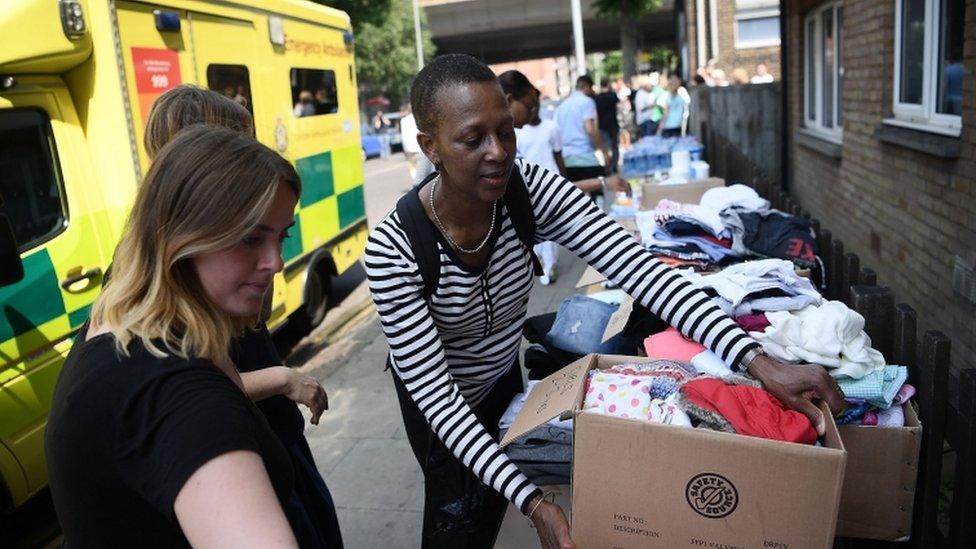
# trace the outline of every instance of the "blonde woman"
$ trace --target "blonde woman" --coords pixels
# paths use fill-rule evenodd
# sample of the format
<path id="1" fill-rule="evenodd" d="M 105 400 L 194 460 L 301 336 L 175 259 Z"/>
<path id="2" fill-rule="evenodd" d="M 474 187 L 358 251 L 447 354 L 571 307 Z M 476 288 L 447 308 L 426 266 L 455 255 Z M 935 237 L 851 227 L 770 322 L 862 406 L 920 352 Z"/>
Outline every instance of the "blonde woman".
<path id="1" fill-rule="evenodd" d="M 195 126 L 182 131 L 160 151 L 138 191 L 128 224 L 115 256 L 113 276 L 94 305 L 88 327 L 79 334 L 56 385 L 45 441 L 52 495 L 68 547 L 138 546 L 143 547 L 298 547 L 282 507 L 294 487 L 289 455 L 247 395 L 229 353 L 236 338 L 258 323 L 264 297 L 274 274 L 282 269 L 281 243 L 291 225 L 301 183 L 292 166 L 273 151 L 236 131 L 210 126 Z"/>
<path id="2" fill-rule="evenodd" d="M 310 549 L 324 548 L 342 549 L 343 543 L 332 497 L 316 465 L 304 433 L 305 421 L 296 404 L 308 406 L 311 424 L 317 424 L 327 405 L 327 394 L 315 378 L 283 365 L 264 321 L 236 340 L 230 356 L 241 375 L 245 390 L 263 414 L 269 425 L 289 452 L 295 472 L 295 491 L 283 509 L 302 548 Z M 224 127 L 250 137 L 254 136 L 253 118 L 243 106 L 219 93 L 194 85 L 180 85 L 165 92 L 153 103 L 146 125 L 144 140 L 145 149 L 151 160 L 180 131 L 189 126 L 201 123 Z M 270 309 L 270 290 L 266 298 L 266 310 Z"/>

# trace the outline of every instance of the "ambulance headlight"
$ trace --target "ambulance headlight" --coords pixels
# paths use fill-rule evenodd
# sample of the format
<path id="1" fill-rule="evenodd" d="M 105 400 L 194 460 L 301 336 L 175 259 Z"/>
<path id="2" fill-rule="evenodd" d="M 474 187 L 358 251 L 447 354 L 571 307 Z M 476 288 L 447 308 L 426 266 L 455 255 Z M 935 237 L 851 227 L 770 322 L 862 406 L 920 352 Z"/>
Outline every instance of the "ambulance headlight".
<path id="1" fill-rule="evenodd" d="M 67 37 L 72 39 L 81 37 L 85 34 L 86 28 L 82 6 L 79 0 L 59 0 L 60 12 L 61 20 L 63 31 Z"/>

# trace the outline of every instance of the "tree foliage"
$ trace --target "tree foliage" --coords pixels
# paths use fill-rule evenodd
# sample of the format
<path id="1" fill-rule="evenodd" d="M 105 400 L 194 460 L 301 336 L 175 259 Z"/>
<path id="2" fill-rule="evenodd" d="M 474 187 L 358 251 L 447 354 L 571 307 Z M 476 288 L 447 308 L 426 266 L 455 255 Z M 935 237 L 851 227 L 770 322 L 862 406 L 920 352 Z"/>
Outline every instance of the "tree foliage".
<path id="1" fill-rule="evenodd" d="M 611 20 L 617 20 L 623 18 L 637 18 L 656 11 L 660 6 L 663 0 L 597 0 L 591 4 L 597 16 L 603 18 Z"/>
<path id="2" fill-rule="evenodd" d="M 390 13 L 392 0 L 312 0 L 316 3 L 339 9 L 346 12 L 350 17 L 354 31 L 359 31 L 365 25 L 369 25 L 382 26 L 387 19 Z"/>
<path id="3" fill-rule="evenodd" d="M 355 37 L 355 48 L 358 78 L 361 91 L 367 95 L 382 94 L 388 96 L 395 105 L 406 100 L 409 85 L 417 70 L 416 46 L 414 32 L 412 4 L 410 0 L 393 0 L 386 21 L 378 25 L 364 24 Z M 435 47 L 425 26 L 425 16 L 422 9 L 420 13 L 424 56 L 426 61 L 434 57 Z"/>

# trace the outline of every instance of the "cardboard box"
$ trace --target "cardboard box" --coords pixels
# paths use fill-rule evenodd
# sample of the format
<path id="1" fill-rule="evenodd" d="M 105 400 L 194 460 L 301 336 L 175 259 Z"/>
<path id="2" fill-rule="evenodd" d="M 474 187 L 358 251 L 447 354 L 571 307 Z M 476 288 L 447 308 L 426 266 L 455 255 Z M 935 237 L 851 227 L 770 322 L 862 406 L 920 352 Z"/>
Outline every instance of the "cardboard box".
<path id="1" fill-rule="evenodd" d="M 641 195 L 640 210 L 653 210 L 661 199 L 667 199 L 677 202 L 698 204 L 704 192 L 711 188 L 726 186 L 723 178 L 710 177 L 705 179 L 691 180 L 684 184 L 666 185 L 647 183 L 641 184 Z"/>
<path id="2" fill-rule="evenodd" d="M 916 411 L 912 405 L 905 406 L 905 428 L 866 427 L 849 425 L 837 426 L 848 455 L 837 527 L 837 536 L 896 541 L 905 540 L 910 536 L 922 430 Z"/>
<path id="3" fill-rule="evenodd" d="M 590 355 L 553 374 L 535 386 L 502 442 L 502 446 L 556 416 L 574 416 L 574 454 L 572 484 L 572 536 L 577 545 L 584 548 L 773 547 L 832 547 L 846 459 L 845 450 L 833 421 L 829 421 L 823 448 L 724 433 L 617 418 L 580 411 L 587 371 L 625 362 L 648 362 L 648 358 Z"/>

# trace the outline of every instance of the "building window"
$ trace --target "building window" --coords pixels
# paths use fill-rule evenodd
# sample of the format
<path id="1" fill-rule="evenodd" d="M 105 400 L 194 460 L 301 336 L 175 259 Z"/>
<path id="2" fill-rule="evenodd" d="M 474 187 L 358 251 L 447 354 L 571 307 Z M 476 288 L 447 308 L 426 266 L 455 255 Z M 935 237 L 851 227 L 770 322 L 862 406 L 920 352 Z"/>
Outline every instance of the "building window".
<path id="1" fill-rule="evenodd" d="M 11 109 L 0 113 L 0 213 L 7 215 L 11 223 L 19 251 L 23 252 L 50 240 L 67 226 L 67 215 L 54 141 L 49 119 L 43 111 L 31 109 Z"/>
<path id="2" fill-rule="evenodd" d="M 742 49 L 775 46 L 780 45 L 779 2 L 766 0 L 735 0 L 735 48 Z"/>
<path id="3" fill-rule="evenodd" d="M 336 113 L 338 109 L 338 99 L 335 72 L 331 70 L 309 69 L 291 69 L 290 74 L 291 91 L 294 117 L 302 117 Z"/>
<path id="4" fill-rule="evenodd" d="M 893 98 L 893 117 L 884 122 L 948 135 L 958 136 L 961 131 L 963 60 L 964 0 L 896 0 L 894 89 Z"/>
<path id="5" fill-rule="evenodd" d="M 842 57 L 843 13 L 842 2 L 833 2 L 811 11 L 806 17 L 804 23 L 804 72 L 806 80 L 804 104 L 805 114 L 805 127 L 831 141 L 840 142 L 842 135 L 842 96 L 844 70 Z"/>

